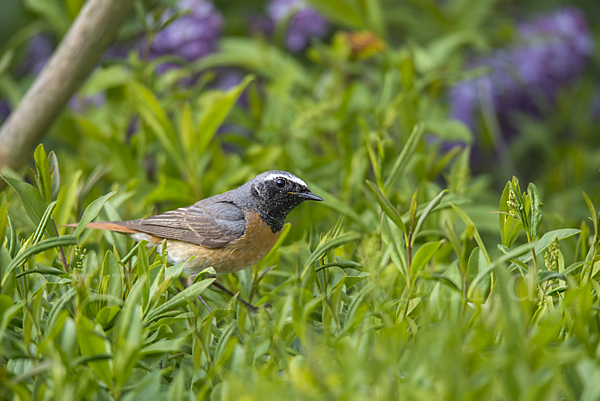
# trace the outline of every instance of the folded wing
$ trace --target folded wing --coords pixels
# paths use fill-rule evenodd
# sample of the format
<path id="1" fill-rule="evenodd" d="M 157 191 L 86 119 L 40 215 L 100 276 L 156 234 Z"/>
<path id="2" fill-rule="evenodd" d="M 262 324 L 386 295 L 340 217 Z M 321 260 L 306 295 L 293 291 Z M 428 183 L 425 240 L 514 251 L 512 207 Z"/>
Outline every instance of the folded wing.
<path id="1" fill-rule="evenodd" d="M 205 203 L 199 202 L 191 206 L 178 209 L 144 219 L 129 221 L 119 221 L 101 224 L 111 224 L 125 228 L 125 230 L 113 229 L 113 231 L 130 232 L 140 232 L 148 234 L 164 239 L 169 239 L 182 241 L 211 248 L 223 247 L 244 235 L 246 227 L 246 223 L 242 209 L 230 202 L 223 202 Z"/>

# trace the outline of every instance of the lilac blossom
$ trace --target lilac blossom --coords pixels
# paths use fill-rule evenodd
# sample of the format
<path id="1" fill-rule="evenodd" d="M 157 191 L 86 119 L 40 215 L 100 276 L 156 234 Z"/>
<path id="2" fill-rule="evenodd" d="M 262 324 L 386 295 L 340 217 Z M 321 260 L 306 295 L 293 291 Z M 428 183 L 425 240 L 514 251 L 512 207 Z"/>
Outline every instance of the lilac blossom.
<path id="1" fill-rule="evenodd" d="M 20 69 L 23 74 L 31 74 L 36 75 L 40 73 L 52 55 L 54 50 L 54 45 L 51 38 L 43 34 L 36 34 L 30 38 L 28 44 L 27 55 Z"/>
<path id="2" fill-rule="evenodd" d="M 494 111 L 502 127 L 510 131 L 510 117 L 517 112 L 538 116 L 552 105 L 560 88 L 571 83 L 583 73 L 593 53 L 594 46 L 589 29 L 580 11 L 571 7 L 561 9 L 553 13 L 540 16 L 533 20 L 522 23 L 518 30 L 519 36 L 517 44 L 510 48 L 495 51 L 492 55 L 475 60 L 470 67 L 489 67 L 489 73 L 472 80 L 459 82 L 450 92 L 451 116 L 465 123 L 474 131 L 477 110 L 487 109 Z"/>
<path id="3" fill-rule="evenodd" d="M 11 112 L 11 108 L 9 102 L 6 100 L 1 99 L 3 100 L 0 100 L 0 124 L 4 122 L 7 119 Z"/>
<path id="4" fill-rule="evenodd" d="M 163 17 L 164 22 L 178 12 L 188 12 L 168 24 L 165 28 L 158 32 L 151 46 L 151 58 L 167 55 L 176 55 L 188 61 L 194 61 L 216 51 L 218 41 L 220 37 L 223 20 L 221 14 L 209 0 L 181 0 L 173 10 L 167 11 Z"/>
<path id="5" fill-rule="evenodd" d="M 286 46 L 290 51 L 295 52 L 303 50 L 308 44 L 310 38 L 315 37 L 320 38 L 326 36 L 329 26 L 327 20 L 315 10 L 309 6 L 305 0 L 274 0 L 267 6 L 267 14 L 274 23 L 281 23 L 287 20 L 286 42 Z"/>
<path id="6" fill-rule="evenodd" d="M 72 97 L 69 101 L 69 107 L 73 112 L 81 114 L 87 111 L 91 108 L 99 108 L 105 105 L 106 101 L 106 94 L 102 92 L 96 94 L 83 97 L 76 95 Z"/>

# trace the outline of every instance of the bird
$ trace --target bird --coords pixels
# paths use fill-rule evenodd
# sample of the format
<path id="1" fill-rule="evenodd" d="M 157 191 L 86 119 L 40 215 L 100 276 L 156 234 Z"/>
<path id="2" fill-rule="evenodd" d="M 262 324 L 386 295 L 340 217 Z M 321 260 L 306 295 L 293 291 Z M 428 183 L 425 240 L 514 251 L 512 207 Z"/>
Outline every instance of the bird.
<path id="1" fill-rule="evenodd" d="M 146 218 L 135 220 L 96 222 L 88 223 L 87 228 L 106 230 L 126 234 L 138 241 L 147 240 L 149 246 L 157 246 L 159 253 L 165 239 L 169 263 L 178 264 L 186 262 L 184 270 L 190 274 L 190 279 L 206 268 L 212 267 L 218 276 L 239 271 L 257 263 L 270 251 L 280 237 L 287 215 L 296 207 L 305 201 L 322 201 L 322 198 L 312 193 L 305 182 L 290 172 L 275 170 L 264 172 L 237 188 L 199 201 L 190 206 L 180 208 Z"/>

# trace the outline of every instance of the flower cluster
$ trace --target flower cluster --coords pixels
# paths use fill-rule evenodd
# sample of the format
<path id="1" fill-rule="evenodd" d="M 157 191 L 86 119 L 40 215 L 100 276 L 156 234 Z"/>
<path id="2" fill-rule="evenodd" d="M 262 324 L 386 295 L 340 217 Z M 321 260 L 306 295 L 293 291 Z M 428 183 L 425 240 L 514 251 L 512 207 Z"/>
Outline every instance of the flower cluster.
<path id="1" fill-rule="evenodd" d="M 7 119 L 11 112 L 11 108 L 9 102 L 6 100 L 0 99 L 0 124 L 1 124 Z"/>
<path id="2" fill-rule="evenodd" d="M 474 130 L 476 111 L 486 107 L 495 112 L 502 126 L 510 127 L 510 115 L 516 112 L 538 115 L 553 102 L 559 89 L 563 86 L 572 82 L 581 75 L 593 53 L 594 44 L 588 27 L 581 12 L 574 8 L 565 8 L 523 23 L 519 27 L 519 37 L 518 44 L 511 48 L 496 51 L 490 56 L 479 59 L 472 63 L 472 67 L 489 67 L 489 73 L 476 79 L 460 82 L 450 92 L 451 116 L 464 122 Z"/>
<path id="3" fill-rule="evenodd" d="M 556 271 L 558 270 L 559 248 L 558 237 L 555 235 L 551 243 L 547 248 L 544 255 L 545 264 L 548 270 Z"/>
<path id="4" fill-rule="evenodd" d="M 325 18 L 315 10 L 309 6 L 305 0 L 273 0 L 267 7 L 267 15 L 274 24 L 287 23 L 286 38 L 286 46 L 290 51 L 295 52 L 303 50 L 308 44 L 311 37 L 321 38 L 325 36 L 329 28 L 329 24 Z"/>
<path id="5" fill-rule="evenodd" d="M 36 75 L 40 73 L 52 55 L 54 50 L 54 44 L 51 38 L 43 34 L 37 34 L 32 36 L 28 42 L 28 47 L 25 60 L 20 67 L 21 74 L 29 74 Z"/>
<path id="6" fill-rule="evenodd" d="M 516 202 L 516 196 L 513 190 L 511 190 L 513 189 L 509 190 L 509 194 L 507 202 L 507 207 L 509 211 L 509 215 L 515 218 L 519 218 L 518 217 L 517 211 L 519 208 Z"/>
<path id="7" fill-rule="evenodd" d="M 163 17 L 164 22 L 180 11 L 185 13 L 170 23 L 156 35 L 151 47 L 151 57 L 154 58 L 165 55 L 176 55 L 188 61 L 194 61 L 216 51 L 218 41 L 220 37 L 223 19 L 220 13 L 210 1 L 204 0 L 180 0 L 174 9 L 166 12 Z"/>

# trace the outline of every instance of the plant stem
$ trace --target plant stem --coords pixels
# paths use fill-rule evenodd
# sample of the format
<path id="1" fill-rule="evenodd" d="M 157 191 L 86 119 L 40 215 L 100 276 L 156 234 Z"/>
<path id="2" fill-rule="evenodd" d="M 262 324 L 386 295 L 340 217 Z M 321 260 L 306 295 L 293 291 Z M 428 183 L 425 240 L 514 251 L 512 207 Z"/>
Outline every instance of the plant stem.
<path id="1" fill-rule="evenodd" d="M 59 245 L 59 247 L 61 262 L 63 265 L 65 272 L 69 273 L 70 272 L 69 265 L 66 259 L 63 247 Z M 52 221 L 54 226 L 57 237 L 60 236 L 58 232 L 56 224 L 54 219 L 52 216 Z"/>

